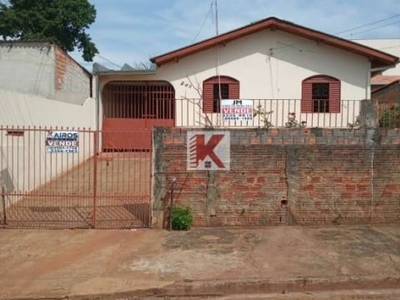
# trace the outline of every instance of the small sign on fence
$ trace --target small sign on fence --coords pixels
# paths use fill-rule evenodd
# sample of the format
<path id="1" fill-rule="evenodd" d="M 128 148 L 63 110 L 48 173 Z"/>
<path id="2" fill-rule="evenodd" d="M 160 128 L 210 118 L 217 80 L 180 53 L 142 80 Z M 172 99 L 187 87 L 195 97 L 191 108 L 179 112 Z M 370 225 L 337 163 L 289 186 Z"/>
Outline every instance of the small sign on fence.
<path id="1" fill-rule="evenodd" d="M 46 151 L 50 153 L 79 153 L 79 135 L 77 131 L 48 131 L 46 137 Z"/>
<path id="2" fill-rule="evenodd" d="M 221 100 L 221 109 L 223 121 L 249 121 L 253 120 L 253 104 L 252 100 L 230 99 Z"/>

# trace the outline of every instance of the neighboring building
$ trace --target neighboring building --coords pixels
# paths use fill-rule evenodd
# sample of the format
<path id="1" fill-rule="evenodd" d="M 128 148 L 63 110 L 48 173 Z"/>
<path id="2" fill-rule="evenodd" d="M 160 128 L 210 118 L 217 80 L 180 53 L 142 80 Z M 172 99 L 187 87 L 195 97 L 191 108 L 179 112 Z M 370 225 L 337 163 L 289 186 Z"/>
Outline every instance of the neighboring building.
<path id="1" fill-rule="evenodd" d="M 374 92 L 375 91 L 393 83 L 394 82 L 400 80 L 400 72 L 399 75 L 375 75 L 375 76 L 371 78 L 371 92 L 373 96 Z"/>
<path id="2" fill-rule="evenodd" d="M 353 41 L 379 51 L 383 51 L 397 57 L 400 57 L 400 39 L 358 39 Z M 400 74 L 400 65 L 398 65 L 394 68 L 386 69 L 386 68 L 381 71 L 380 74 L 386 76 L 399 76 Z"/>
<path id="3" fill-rule="evenodd" d="M 92 78 L 91 73 L 83 68 L 66 53 L 53 43 L 42 42 L 0 41 L 0 125 L 5 126 L 52 126 L 89 127 L 94 128 L 95 124 L 94 118 L 95 106 L 95 101 L 91 96 L 91 88 Z"/>
<path id="4" fill-rule="evenodd" d="M 400 65 L 398 65 L 394 68 L 382 70 L 381 74 L 372 77 L 371 80 L 371 99 L 378 101 L 380 107 L 380 111 L 385 111 L 385 109 L 391 109 L 396 106 L 400 105 Z M 359 43 L 376 49 L 382 51 L 384 51 L 395 56 L 400 57 L 400 39 L 367 39 L 363 40 L 354 40 Z"/>
<path id="5" fill-rule="evenodd" d="M 299 121 L 306 120 L 308 127 L 345 127 L 354 121 L 359 112 L 359 100 L 371 98 L 370 75 L 395 67 L 398 62 L 397 57 L 362 45 L 272 17 L 186 47 L 150 59 L 156 66 L 155 70 L 147 71 L 137 71 L 126 68 L 116 71 L 95 67 L 96 89 L 101 103 L 98 118 L 99 127 L 105 130 L 129 129 L 133 126 L 147 128 L 140 138 L 129 140 L 128 135 L 112 136 L 103 136 L 103 148 L 122 149 L 136 143 L 137 147 L 149 148 L 151 144 L 151 127 L 159 126 L 203 127 L 210 124 L 214 127 L 234 127 L 263 126 L 259 117 L 249 122 L 222 122 L 221 115 L 220 98 L 237 99 L 252 99 L 254 108 L 260 105 L 267 111 L 273 111 L 270 115 L 271 123 L 275 126 L 284 126 L 289 112 L 295 112 Z"/>
<path id="6" fill-rule="evenodd" d="M 29 191 L 50 180 L 70 168 L 86 160 L 94 154 L 93 135 L 89 132 L 79 132 L 79 144 L 77 153 L 60 155 L 53 155 L 47 151 L 46 142 L 52 131 L 64 130 L 69 132 L 79 129 L 95 129 L 95 99 L 91 97 L 91 73 L 84 69 L 67 54 L 54 44 L 47 42 L 36 42 L 2 41 L 0 45 L 0 188 L 5 187 L 8 192 L 23 191 Z M 17 196 L 7 200 L 8 204 L 19 199 Z"/>

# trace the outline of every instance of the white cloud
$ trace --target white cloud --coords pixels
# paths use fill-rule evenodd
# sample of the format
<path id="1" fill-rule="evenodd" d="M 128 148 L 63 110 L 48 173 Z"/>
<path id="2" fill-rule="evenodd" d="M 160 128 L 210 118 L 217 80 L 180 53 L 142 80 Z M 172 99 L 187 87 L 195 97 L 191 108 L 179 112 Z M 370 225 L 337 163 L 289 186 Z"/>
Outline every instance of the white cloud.
<path id="1" fill-rule="evenodd" d="M 151 57 L 191 44 L 203 23 L 205 23 L 196 41 L 211 37 L 215 34 L 215 18 L 213 13 L 206 19 L 212 0 L 114 0 L 90 0 L 97 7 L 97 20 L 88 31 L 99 49 L 101 57 L 97 57 L 95 61 L 109 65 L 102 57 L 109 59 L 119 65 L 147 60 Z M 392 16 L 400 12 L 397 0 L 334 0 L 238 0 L 219 0 L 218 5 L 220 33 L 226 32 L 270 16 L 275 16 L 311 28 L 333 34 L 355 27 Z M 389 20 L 355 30 L 342 37 L 351 38 L 400 38 L 400 16 Z M 74 57 L 81 63 L 80 54 L 73 53 Z M 386 25 L 398 21 L 391 25 Z"/>

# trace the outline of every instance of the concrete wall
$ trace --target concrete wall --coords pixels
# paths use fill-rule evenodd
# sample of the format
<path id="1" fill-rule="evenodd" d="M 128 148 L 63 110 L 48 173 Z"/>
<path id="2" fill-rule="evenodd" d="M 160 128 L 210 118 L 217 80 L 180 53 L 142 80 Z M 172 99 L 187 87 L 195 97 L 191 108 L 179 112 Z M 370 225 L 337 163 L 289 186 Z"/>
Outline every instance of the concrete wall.
<path id="1" fill-rule="evenodd" d="M 355 100 L 368 99 L 370 95 L 369 73 L 370 63 L 367 58 L 328 46 L 320 44 L 283 32 L 266 30 L 228 43 L 223 47 L 210 49 L 162 66 L 156 69 L 156 75 L 119 75 L 102 76 L 100 83 L 100 92 L 107 82 L 114 80 L 166 80 L 174 86 L 176 93 L 177 100 L 176 121 L 176 126 L 204 126 L 204 116 L 198 104 L 199 94 L 193 86 L 202 88 L 202 82 L 206 79 L 217 74 L 217 67 L 219 63 L 219 74 L 233 77 L 240 81 L 240 99 L 301 99 L 301 83 L 303 79 L 316 74 L 325 74 L 338 78 L 341 82 L 341 98 L 345 100 Z M 326 118 L 322 118 L 316 114 L 301 114 L 299 102 L 295 108 L 293 100 L 290 108 L 289 102 L 281 102 L 279 109 L 275 109 L 272 118 L 278 119 L 277 123 L 282 124 L 287 120 L 287 113 L 291 111 L 296 112 L 299 119 L 314 120 L 308 126 L 333 127 L 333 123 Z M 344 127 L 353 122 L 359 108 L 358 103 L 355 108 L 356 113 L 350 112 L 346 105 L 342 105 L 342 113 L 333 115 L 336 120 L 343 120 Z M 221 126 L 220 116 L 212 113 L 209 117 L 214 121 L 214 126 Z"/>
<path id="2" fill-rule="evenodd" d="M 24 42 L 0 42 L 0 186 L 5 187 L 7 191 L 22 194 L 26 193 L 44 184 L 89 158 L 94 152 L 94 134 L 84 130 L 95 129 L 95 119 L 96 103 L 94 99 L 90 97 L 91 77 L 89 73 L 84 70 L 71 58 L 57 46 L 46 43 Z M 47 153 L 45 144 L 47 132 L 51 130 L 79 130 L 79 153 Z M 14 202 L 20 197 L 13 197 Z"/>
<path id="3" fill-rule="evenodd" d="M 0 184 L 6 186 L 7 190 L 13 190 L 21 192 L 28 192 L 82 162 L 93 155 L 94 148 L 93 133 L 82 131 L 83 127 L 87 130 L 95 127 L 95 102 L 94 98 L 88 98 L 83 105 L 79 105 L 56 101 L 37 96 L 3 90 L 0 90 L 0 173 Z M 62 153 L 54 154 L 46 152 L 45 143 L 47 131 L 51 128 L 61 130 L 79 130 L 80 149 L 78 153 L 70 154 Z M 21 137 L 14 132 L 22 132 Z"/>
<path id="4" fill-rule="evenodd" d="M 398 129 L 379 129 L 373 128 L 376 121 L 370 118 L 363 118 L 364 129 L 271 129 L 267 130 L 249 129 L 230 129 L 230 158 L 231 162 L 229 171 L 187 171 L 187 129 L 177 128 L 156 128 L 153 133 L 154 154 L 153 159 L 153 217 L 155 227 L 162 227 L 165 223 L 170 197 L 170 185 L 173 178 L 178 179 L 173 198 L 176 203 L 190 206 L 193 212 L 195 226 L 254 226 L 296 224 L 323 224 L 400 222 L 400 161 L 398 150 L 400 142 Z M 370 110 L 365 116 L 371 114 Z"/>
<path id="5" fill-rule="evenodd" d="M 46 43 L 22 42 L 0 42 L 0 88 L 7 90 L 34 95 L 41 96 L 46 98 L 69 103 L 79 104 L 83 104 L 90 95 L 91 77 L 89 73 L 85 71 L 70 57 L 57 46 Z"/>

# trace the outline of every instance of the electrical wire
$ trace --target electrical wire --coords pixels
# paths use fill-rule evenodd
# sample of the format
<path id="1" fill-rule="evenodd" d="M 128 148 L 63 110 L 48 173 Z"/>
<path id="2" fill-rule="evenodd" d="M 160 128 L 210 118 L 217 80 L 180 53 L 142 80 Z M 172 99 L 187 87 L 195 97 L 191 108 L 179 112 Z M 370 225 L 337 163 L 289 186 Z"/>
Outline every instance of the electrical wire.
<path id="1" fill-rule="evenodd" d="M 395 15 L 378 20 L 358 26 L 336 33 L 332 34 L 336 36 L 337 36 L 341 34 L 341 33 L 345 33 L 355 29 L 358 29 L 366 27 L 371 25 L 376 24 L 390 20 L 396 18 L 400 16 L 400 14 L 395 14 Z M 274 51 L 289 48 L 294 48 L 295 46 L 309 44 L 313 43 L 313 41 L 305 41 L 303 42 L 297 43 L 275 47 L 270 48 L 270 51 Z M 395 24 L 400 22 L 400 21 L 390 23 L 386 24 L 356 33 L 350 34 L 350 36 L 352 35 L 364 33 L 369 32 L 373 30 L 381 28 Z M 302 49 L 298 48 L 299 50 L 303 51 L 306 49 Z M 342 36 L 343 39 L 346 36 Z"/>
<path id="2" fill-rule="evenodd" d="M 351 36 L 360 34 L 372 31 L 373 30 L 379 29 L 385 27 L 390 26 L 395 24 L 400 23 L 400 20 L 396 20 L 398 21 L 393 22 L 383 25 L 379 26 L 366 30 L 354 33 L 347 35 L 345 36 Z"/>
<path id="3" fill-rule="evenodd" d="M 210 17 L 212 13 L 213 7 L 213 0 L 210 2 L 210 6 L 206 16 L 203 22 L 195 36 L 192 41 L 192 43 L 194 43 L 200 34 L 204 27 L 207 21 Z"/>
<path id="4" fill-rule="evenodd" d="M 365 23 L 367 24 L 357 26 L 340 32 L 334 33 L 334 35 L 341 35 L 345 33 L 349 32 L 356 29 L 359 29 L 370 26 L 370 25 L 374 25 L 385 21 L 393 19 L 400 16 L 400 14 L 396 14 L 394 15 L 386 18 L 371 22 L 372 23 Z"/>

